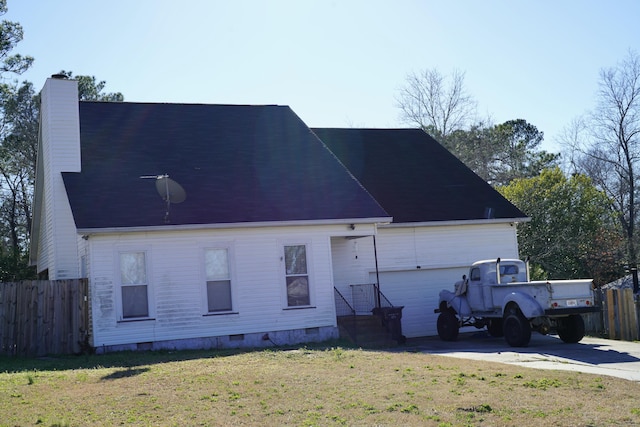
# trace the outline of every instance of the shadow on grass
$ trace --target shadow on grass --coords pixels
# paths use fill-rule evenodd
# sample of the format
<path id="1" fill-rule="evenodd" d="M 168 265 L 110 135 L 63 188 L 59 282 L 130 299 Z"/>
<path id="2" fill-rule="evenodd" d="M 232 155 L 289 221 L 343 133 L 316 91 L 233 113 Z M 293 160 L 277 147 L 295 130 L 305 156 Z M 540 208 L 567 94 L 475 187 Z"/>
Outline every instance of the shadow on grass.
<path id="1" fill-rule="evenodd" d="M 121 370 L 116 371 L 108 375 L 102 377 L 101 380 L 113 380 L 122 378 L 131 377 L 147 372 L 151 369 L 146 367 L 144 368 L 128 368 Z"/>
<path id="2" fill-rule="evenodd" d="M 144 366 L 166 363 L 202 359 L 208 359 L 232 356 L 245 353 L 268 351 L 283 351 L 302 348 L 322 350 L 338 347 L 347 348 L 359 348 L 346 340 L 332 340 L 318 343 L 303 343 L 296 346 L 281 346 L 254 348 L 230 349 L 186 350 L 131 351 L 110 353 L 99 355 L 66 355 L 35 358 L 0 356 L 0 373 L 14 373 L 40 371 L 59 371 L 81 369 L 122 368 L 102 379 L 108 380 L 137 375 L 150 369 Z"/>

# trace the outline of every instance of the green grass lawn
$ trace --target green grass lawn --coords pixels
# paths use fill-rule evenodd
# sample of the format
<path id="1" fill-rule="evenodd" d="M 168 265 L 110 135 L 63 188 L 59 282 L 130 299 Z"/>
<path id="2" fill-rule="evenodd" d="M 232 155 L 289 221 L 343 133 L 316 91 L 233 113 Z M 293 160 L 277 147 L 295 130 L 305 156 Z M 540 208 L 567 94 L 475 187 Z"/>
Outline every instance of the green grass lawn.
<path id="1" fill-rule="evenodd" d="M 408 352 L 371 351 L 341 347 L 296 348 L 250 351 L 213 351 L 149 352 L 35 359 L 0 358 L 0 426 L 91 426 L 95 425 L 172 426 L 284 425 L 309 426 L 603 426 L 640 424 L 640 384 L 622 379 L 572 372 L 536 370 L 514 366 Z"/>

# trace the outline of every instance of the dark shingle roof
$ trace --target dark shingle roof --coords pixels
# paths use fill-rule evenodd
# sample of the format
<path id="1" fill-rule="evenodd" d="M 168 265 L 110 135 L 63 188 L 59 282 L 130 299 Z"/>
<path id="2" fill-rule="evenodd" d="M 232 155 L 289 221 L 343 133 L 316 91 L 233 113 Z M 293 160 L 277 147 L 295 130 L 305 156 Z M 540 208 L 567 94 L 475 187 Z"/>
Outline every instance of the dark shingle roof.
<path id="1" fill-rule="evenodd" d="M 353 129 L 311 128 L 392 217 L 394 223 L 428 222 L 433 221 L 472 220 L 491 218 L 527 218 L 524 214 L 431 137 L 420 129 Z"/>
<path id="2" fill-rule="evenodd" d="M 84 229 L 165 225 L 165 204 L 156 190 L 154 180 L 143 179 L 139 176 L 167 174 L 184 188 L 187 197 L 183 203 L 171 205 L 169 224 L 217 224 L 253 222 L 379 218 L 389 216 L 336 159 L 289 107 L 281 106 L 251 106 L 81 102 L 79 106 L 82 173 L 63 173 L 64 180 L 77 228 Z"/>

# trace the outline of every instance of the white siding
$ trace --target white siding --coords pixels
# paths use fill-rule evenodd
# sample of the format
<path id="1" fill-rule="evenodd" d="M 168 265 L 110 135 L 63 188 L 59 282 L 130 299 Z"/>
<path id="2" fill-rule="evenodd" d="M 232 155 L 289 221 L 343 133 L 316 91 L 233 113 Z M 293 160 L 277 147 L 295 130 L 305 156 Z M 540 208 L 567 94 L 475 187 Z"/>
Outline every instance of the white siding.
<path id="1" fill-rule="evenodd" d="M 46 226 L 42 228 L 42 225 L 46 225 L 48 221 L 44 205 L 40 205 L 40 221 L 43 221 L 40 225 L 40 232 L 37 236 L 38 240 L 37 244 L 38 248 L 37 259 L 33 260 L 33 261 L 37 262 L 37 272 L 40 272 L 50 267 L 50 254 L 52 250 L 50 241 L 51 233 L 46 233 L 47 229 Z M 34 220 L 37 220 L 34 213 Z M 30 244 L 33 248 L 33 243 Z M 33 254 L 29 255 L 33 257 Z"/>
<path id="2" fill-rule="evenodd" d="M 370 283 L 374 283 L 369 276 L 369 272 L 375 269 L 375 260 L 373 250 L 373 238 L 369 236 L 357 239 L 346 239 L 343 237 L 334 237 L 331 242 L 332 246 L 332 259 L 334 274 L 334 285 L 351 304 L 351 289 L 349 285 Z"/>
<path id="3" fill-rule="evenodd" d="M 75 225 L 62 178 L 61 172 L 80 172 L 80 138 L 77 85 L 76 81 L 57 79 L 48 79 L 42 91 L 41 112 L 41 151 L 37 155 L 42 156 L 44 193 L 41 217 L 42 221 L 39 253 L 38 272 L 48 269 L 50 279 L 78 278 L 79 272 L 78 254 Z"/>
<path id="4" fill-rule="evenodd" d="M 379 229 L 376 241 L 380 287 L 383 294 L 396 306 L 404 306 L 402 323 L 404 336 L 411 337 L 435 335 L 437 315 L 432 311 L 437 307 L 439 291 L 446 288 L 453 290 L 453 285 L 474 261 L 491 258 L 518 258 L 516 227 L 506 223 L 487 223 L 489 224 L 412 227 L 388 227 Z M 351 298 L 349 284 L 376 283 L 373 237 L 355 240 L 333 239 L 334 283 L 347 299 Z"/>
<path id="5" fill-rule="evenodd" d="M 329 327 L 336 327 L 331 260 L 330 235 L 340 233 L 345 226 L 328 225 L 300 227 L 272 227 L 226 230 L 135 233 L 112 235 L 93 235 L 88 239 L 91 257 L 89 262 L 93 320 L 93 343 L 95 347 L 162 341 Z M 152 320 L 121 321 L 118 303 L 118 283 L 117 258 L 120 250 L 145 250 L 147 255 Z M 235 300 L 233 314 L 206 315 L 203 249 L 217 245 L 230 246 L 230 259 Z M 311 286 L 311 308 L 287 309 L 284 276 L 283 245 L 292 242 L 307 244 L 307 257 Z"/>

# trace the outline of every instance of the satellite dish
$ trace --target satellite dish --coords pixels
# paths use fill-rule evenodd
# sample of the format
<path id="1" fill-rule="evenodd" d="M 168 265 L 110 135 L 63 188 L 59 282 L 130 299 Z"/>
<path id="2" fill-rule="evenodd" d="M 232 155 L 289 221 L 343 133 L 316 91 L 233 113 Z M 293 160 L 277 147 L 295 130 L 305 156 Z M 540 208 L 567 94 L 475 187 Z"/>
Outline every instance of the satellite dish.
<path id="1" fill-rule="evenodd" d="M 181 203 L 185 201 L 186 197 L 186 193 L 183 187 L 175 181 L 169 178 L 169 174 L 164 174 L 160 175 L 155 175 L 139 176 L 143 179 L 156 179 L 156 189 L 158 193 L 166 203 L 165 223 L 169 223 L 169 212 L 171 203 Z"/>
<path id="2" fill-rule="evenodd" d="M 161 197 L 168 203 L 181 203 L 185 201 L 186 197 L 186 193 L 182 186 L 175 181 L 169 178 L 168 175 L 159 175 L 156 180 L 156 188 Z"/>

